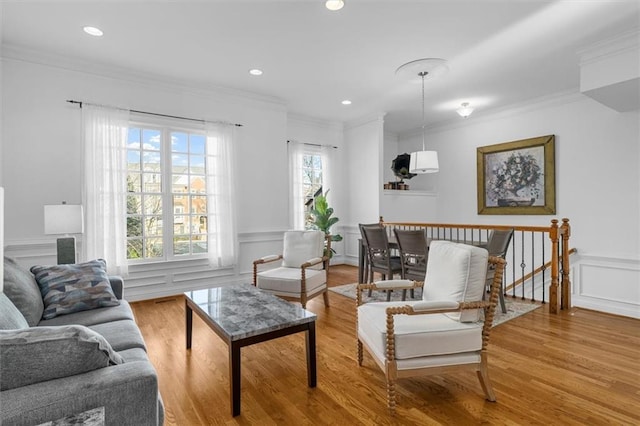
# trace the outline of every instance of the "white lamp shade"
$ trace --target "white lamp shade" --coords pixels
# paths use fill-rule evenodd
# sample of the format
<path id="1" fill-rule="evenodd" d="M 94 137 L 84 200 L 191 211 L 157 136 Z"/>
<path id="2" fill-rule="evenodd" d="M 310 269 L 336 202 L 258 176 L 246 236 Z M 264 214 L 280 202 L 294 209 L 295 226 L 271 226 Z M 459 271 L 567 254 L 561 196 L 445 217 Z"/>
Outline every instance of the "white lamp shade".
<path id="1" fill-rule="evenodd" d="M 63 204 L 59 205 L 44 205 L 44 220 L 45 234 L 75 234 L 83 232 L 83 212 L 82 205 L 74 205 Z"/>
<path id="2" fill-rule="evenodd" d="M 419 151 L 411 153 L 410 158 L 410 173 L 420 174 L 431 173 L 435 173 L 439 171 L 438 155 L 436 151 Z"/>

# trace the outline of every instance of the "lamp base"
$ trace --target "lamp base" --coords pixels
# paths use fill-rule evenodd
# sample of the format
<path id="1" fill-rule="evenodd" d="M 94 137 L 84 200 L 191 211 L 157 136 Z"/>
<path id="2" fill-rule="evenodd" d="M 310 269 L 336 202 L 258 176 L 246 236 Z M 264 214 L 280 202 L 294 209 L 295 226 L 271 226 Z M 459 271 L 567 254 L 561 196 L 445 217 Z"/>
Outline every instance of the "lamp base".
<path id="1" fill-rule="evenodd" d="M 76 244 L 75 237 L 65 237 L 63 238 L 57 238 L 57 264 L 76 264 Z"/>

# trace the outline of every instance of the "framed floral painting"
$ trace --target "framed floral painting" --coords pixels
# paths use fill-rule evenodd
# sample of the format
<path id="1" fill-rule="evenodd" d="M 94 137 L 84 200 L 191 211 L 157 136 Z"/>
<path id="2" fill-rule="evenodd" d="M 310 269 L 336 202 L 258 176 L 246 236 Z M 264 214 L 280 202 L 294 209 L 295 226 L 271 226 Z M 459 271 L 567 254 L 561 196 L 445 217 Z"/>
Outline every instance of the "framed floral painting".
<path id="1" fill-rule="evenodd" d="M 513 215 L 534 215 L 555 214 L 555 135 L 538 137 L 477 148 L 477 190 L 478 214 Z"/>

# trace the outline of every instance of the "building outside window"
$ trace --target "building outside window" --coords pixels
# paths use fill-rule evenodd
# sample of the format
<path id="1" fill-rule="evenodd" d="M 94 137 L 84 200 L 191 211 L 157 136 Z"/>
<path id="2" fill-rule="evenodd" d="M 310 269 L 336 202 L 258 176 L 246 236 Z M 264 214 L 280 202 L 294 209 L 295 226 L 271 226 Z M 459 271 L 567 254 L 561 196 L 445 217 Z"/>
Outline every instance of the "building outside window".
<path id="1" fill-rule="evenodd" d="M 315 196 L 322 194 L 323 171 L 322 164 L 322 157 L 320 154 L 308 153 L 304 153 L 302 157 L 302 188 L 305 208 L 304 209 L 304 219 L 305 229 L 312 229 L 311 225 L 313 222 L 313 217 L 310 212 L 314 205 Z"/>

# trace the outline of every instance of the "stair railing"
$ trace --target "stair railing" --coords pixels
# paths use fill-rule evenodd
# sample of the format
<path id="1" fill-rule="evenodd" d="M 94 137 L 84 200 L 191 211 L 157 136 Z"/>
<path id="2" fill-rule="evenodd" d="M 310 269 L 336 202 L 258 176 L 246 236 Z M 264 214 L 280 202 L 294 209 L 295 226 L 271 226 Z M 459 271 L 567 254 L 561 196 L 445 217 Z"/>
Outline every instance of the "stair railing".
<path id="1" fill-rule="evenodd" d="M 504 274 L 505 284 L 505 295 L 549 304 L 549 312 L 558 313 L 562 310 L 568 310 L 571 306 L 570 257 L 577 250 L 568 248 L 571 231 L 568 218 L 563 218 L 560 226 L 558 219 L 552 219 L 549 226 L 496 225 L 486 224 L 457 224 L 386 222 L 380 216 L 380 221 L 391 237 L 394 229 L 424 229 L 428 240 L 448 240 L 481 246 L 487 242 L 491 229 L 514 229 L 513 238 L 506 255 L 507 267 Z"/>

